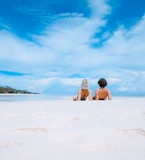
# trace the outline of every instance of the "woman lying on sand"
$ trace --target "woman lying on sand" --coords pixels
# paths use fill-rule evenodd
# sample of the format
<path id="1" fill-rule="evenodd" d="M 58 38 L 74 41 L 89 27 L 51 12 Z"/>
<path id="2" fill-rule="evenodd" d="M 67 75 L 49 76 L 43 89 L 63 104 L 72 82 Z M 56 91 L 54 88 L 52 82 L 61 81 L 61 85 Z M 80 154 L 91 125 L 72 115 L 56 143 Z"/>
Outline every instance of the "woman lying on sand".
<path id="1" fill-rule="evenodd" d="M 92 100 L 91 91 L 88 87 L 88 83 L 87 79 L 83 79 L 82 81 L 81 88 L 78 92 L 78 96 L 74 98 L 73 96 L 73 100 L 75 101 L 86 100 L 88 98 L 90 100 Z"/>

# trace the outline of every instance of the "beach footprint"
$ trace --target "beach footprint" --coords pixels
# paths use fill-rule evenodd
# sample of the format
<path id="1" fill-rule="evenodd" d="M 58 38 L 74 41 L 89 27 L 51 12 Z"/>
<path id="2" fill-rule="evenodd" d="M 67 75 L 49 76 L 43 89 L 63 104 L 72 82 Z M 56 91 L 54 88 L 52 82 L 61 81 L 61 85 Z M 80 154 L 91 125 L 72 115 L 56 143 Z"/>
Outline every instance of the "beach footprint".
<path id="1" fill-rule="evenodd" d="M 20 142 L 10 141 L 6 141 L 4 142 L 0 142 L 0 149 L 8 148 L 16 146 L 20 146 L 24 144 Z"/>
<path id="2" fill-rule="evenodd" d="M 29 132 L 46 132 L 52 130 L 50 128 L 46 127 L 42 128 L 21 128 L 14 130 L 16 131 Z"/>
<path id="3" fill-rule="evenodd" d="M 76 121 L 81 120 L 81 118 L 79 117 L 75 117 L 77 116 L 73 117 L 71 121 L 69 122 L 72 123 Z"/>
<path id="4" fill-rule="evenodd" d="M 122 132 L 126 134 L 130 134 L 135 133 L 139 134 L 143 136 L 145 136 L 145 130 L 137 128 L 134 128 L 130 129 L 122 129 L 117 131 Z"/>

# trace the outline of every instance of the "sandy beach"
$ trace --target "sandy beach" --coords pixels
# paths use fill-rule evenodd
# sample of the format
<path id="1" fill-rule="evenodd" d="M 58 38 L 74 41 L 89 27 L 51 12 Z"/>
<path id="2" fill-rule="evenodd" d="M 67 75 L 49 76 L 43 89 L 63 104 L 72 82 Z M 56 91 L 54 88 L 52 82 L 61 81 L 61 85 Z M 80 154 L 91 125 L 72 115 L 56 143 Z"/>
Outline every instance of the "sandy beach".
<path id="1" fill-rule="evenodd" d="M 0 160 L 83 160 L 145 160 L 145 98 L 120 98 L 110 101 L 83 101 L 59 100 L 55 101 L 51 100 L 28 101 L 10 102 L 0 102 Z"/>

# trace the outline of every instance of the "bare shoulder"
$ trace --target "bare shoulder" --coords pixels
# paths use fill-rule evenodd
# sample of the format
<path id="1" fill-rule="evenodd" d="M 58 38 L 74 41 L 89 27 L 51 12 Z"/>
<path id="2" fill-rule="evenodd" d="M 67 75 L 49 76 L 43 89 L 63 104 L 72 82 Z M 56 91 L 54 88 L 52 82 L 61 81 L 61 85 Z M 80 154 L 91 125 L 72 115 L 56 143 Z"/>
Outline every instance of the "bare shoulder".
<path id="1" fill-rule="evenodd" d="M 110 93 L 109 89 L 104 88 L 102 89 L 98 89 L 96 90 L 96 94 L 102 94 L 109 95 Z"/>
<path id="2" fill-rule="evenodd" d="M 110 90 L 109 89 L 105 89 L 106 92 L 109 93 L 110 93 Z"/>
<path id="3" fill-rule="evenodd" d="M 80 89 L 77 91 L 80 93 L 83 91 Z"/>
<path id="4" fill-rule="evenodd" d="M 96 91 L 96 93 L 99 92 L 100 89 L 96 89 L 95 93 Z"/>

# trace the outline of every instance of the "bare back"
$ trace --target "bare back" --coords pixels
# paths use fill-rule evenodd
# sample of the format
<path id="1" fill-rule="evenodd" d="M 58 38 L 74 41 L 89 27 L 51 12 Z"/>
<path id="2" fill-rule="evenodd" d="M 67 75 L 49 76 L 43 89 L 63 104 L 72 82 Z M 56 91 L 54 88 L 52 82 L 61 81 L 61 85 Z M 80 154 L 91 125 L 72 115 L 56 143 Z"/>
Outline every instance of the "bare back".
<path id="1" fill-rule="evenodd" d="M 105 100 L 108 96 L 108 100 L 111 100 L 112 99 L 110 94 L 109 90 L 108 90 L 104 88 L 99 88 L 101 89 L 96 90 L 96 94 L 95 99 L 98 100 Z"/>
<path id="2" fill-rule="evenodd" d="M 89 89 L 86 90 L 82 89 L 80 91 L 79 89 L 78 96 L 78 100 L 86 100 L 87 96 L 89 99 L 90 100 L 92 100 L 91 94 L 91 90 Z"/>

